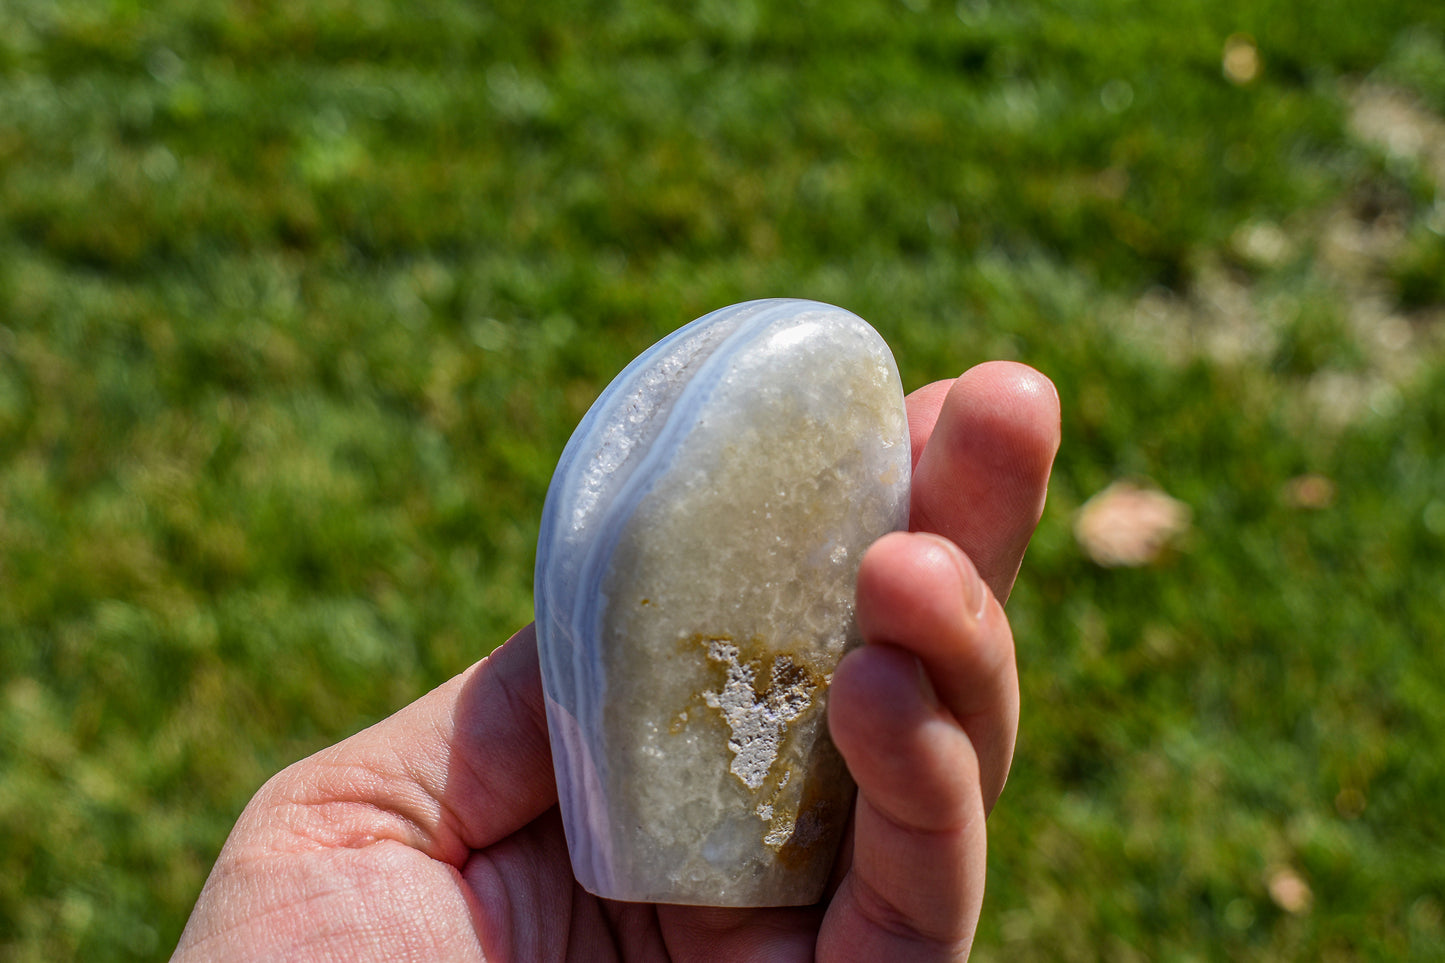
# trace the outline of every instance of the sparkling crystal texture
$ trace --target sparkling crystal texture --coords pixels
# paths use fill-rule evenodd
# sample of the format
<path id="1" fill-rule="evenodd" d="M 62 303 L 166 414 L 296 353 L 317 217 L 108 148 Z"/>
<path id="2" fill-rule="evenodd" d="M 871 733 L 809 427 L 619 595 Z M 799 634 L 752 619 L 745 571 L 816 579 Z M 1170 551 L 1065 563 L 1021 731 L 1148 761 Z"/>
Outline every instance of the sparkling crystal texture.
<path id="1" fill-rule="evenodd" d="M 616 378 L 587 413 L 563 452 L 547 495 L 538 550 L 534 599 L 548 718 L 563 818 L 575 875 L 590 892 L 616 899 L 732 906 L 799 905 L 818 900 L 832 864 L 854 789 L 826 728 L 826 698 L 833 670 L 845 650 L 859 642 L 852 602 L 859 558 L 872 540 L 906 525 L 911 462 L 902 388 L 891 353 L 872 327 L 845 310 L 816 302 L 778 299 L 733 305 L 694 321 L 647 350 Z"/>

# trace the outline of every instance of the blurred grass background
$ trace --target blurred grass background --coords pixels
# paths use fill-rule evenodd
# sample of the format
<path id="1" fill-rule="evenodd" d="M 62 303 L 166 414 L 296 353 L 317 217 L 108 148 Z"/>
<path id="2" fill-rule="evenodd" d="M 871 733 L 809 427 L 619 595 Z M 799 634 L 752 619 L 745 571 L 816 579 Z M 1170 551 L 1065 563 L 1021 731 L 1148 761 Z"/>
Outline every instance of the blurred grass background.
<path id="1" fill-rule="evenodd" d="M 1436 1 L 916 0 L 819 4 L 323 0 L 215 4 L 198 0 L 0 0 L 0 959 L 164 959 L 237 812 L 269 773 L 391 712 L 476 659 L 530 618 L 530 569 L 545 483 L 569 431 L 611 374 L 670 328 L 728 302 L 776 294 L 830 300 L 869 318 L 893 345 L 909 389 L 990 358 L 1020 358 L 1055 378 L 1065 406 L 1064 442 L 1046 514 L 1013 601 L 1026 706 L 1015 773 L 991 825 L 989 889 L 976 960 L 1435 960 L 1445 958 L 1445 448 L 1445 8 Z M 1191 507 L 1193 528 L 1151 566 L 1106 569 L 1089 561 L 1070 528 L 1083 501 L 1118 477 L 1148 478 Z"/>

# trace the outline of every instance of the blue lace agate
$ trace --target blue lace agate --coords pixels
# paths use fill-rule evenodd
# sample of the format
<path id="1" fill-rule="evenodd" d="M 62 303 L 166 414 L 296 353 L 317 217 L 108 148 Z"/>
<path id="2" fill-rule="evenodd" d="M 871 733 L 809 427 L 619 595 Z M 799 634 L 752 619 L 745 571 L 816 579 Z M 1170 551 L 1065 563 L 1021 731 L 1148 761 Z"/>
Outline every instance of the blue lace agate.
<path id="1" fill-rule="evenodd" d="M 537 629 L 559 796 L 574 872 L 589 892 L 616 899 L 738 906 L 808 904 L 820 897 L 851 801 L 852 786 L 826 732 L 826 695 L 834 665 L 857 642 L 852 593 L 859 559 L 872 540 L 906 525 L 911 462 L 902 388 L 889 348 L 867 323 L 841 308 L 810 301 L 778 299 L 743 303 L 713 312 L 678 330 L 636 358 L 595 401 L 562 453 L 544 507 L 535 578 Z"/>

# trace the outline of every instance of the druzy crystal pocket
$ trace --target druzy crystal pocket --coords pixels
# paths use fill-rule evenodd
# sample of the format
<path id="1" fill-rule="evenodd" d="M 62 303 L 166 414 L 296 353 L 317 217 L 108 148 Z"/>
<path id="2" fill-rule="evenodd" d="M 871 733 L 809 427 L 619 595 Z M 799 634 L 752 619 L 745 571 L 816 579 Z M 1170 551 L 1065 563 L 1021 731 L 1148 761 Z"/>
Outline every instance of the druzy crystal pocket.
<path id="1" fill-rule="evenodd" d="M 547 494 L 534 583 L 538 636 L 559 797 L 574 871 L 588 891 L 611 898 L 731 906 L 807 904 L 821 896 L 854 791 L 827 733 L 826 700 L 833 667 L 858 641 L 852 598 L 859 559 L 872 540 L 906 525 L 911 461 L 903 392 L 891 353 L 872 327 L 847 311 L 817 302 L 769 299 L 725 307 L 681 328 L 638 357 L 606 388 L 567 443 Z"/>

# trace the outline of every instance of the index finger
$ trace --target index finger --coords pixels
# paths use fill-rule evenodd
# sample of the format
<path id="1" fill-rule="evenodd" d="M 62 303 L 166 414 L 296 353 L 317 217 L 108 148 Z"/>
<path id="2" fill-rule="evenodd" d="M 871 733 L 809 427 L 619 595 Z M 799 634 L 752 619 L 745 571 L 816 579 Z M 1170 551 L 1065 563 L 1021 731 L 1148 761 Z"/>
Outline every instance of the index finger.
<path id="1" fill-rule="evenodd" d="M 1052 462 L 1060 441 L 1059 398 L 1049 379 L 1031 367 L 1011 362 L 990 362 L 973 367 L 952 382 L 935 382 L 909 396 L 909 418 L 916 460 L 912 489 L 910 529 L 943 535 L 964 550 L 1000 602 L 1006 601 L 1033 531 L 1041 515 Z"/>

